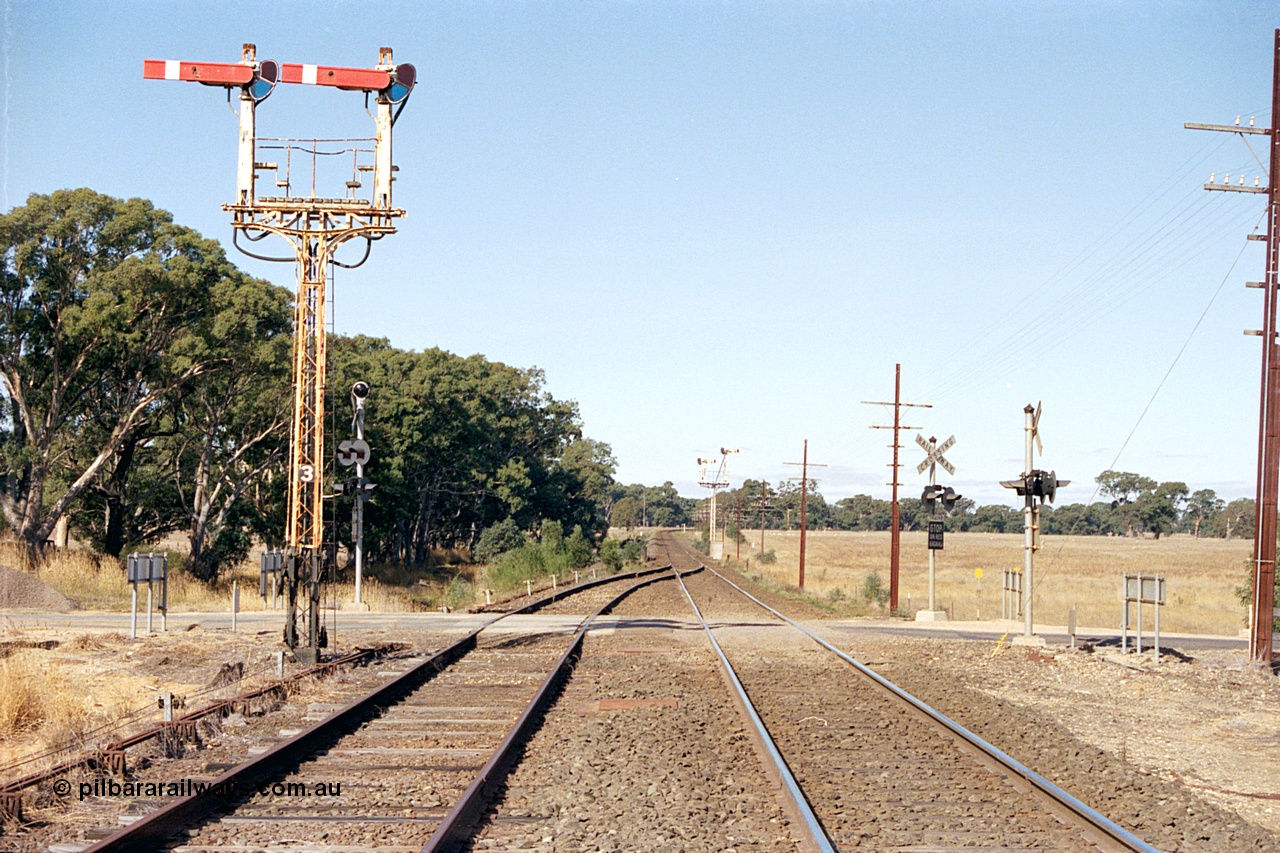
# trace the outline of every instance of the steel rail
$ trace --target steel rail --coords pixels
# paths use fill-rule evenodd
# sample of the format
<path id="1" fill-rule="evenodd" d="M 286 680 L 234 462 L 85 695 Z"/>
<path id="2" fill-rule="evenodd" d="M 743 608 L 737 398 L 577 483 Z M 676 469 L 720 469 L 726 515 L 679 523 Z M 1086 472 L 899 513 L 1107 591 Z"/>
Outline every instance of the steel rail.
<path id="1" fill-rule="evenodd" d="M 809 803 L 788 765 L 750 699 L 732 666 L 678 572 L 676 576 L 682 591 L 688 600 L 720 662 L 723 672 L 733 688 L 738 705 L 746 714 L 754 730 L 756 741 L 761 745 L 772 762 L 774 773 L 781 782 L 790 802 L 790 811 L 799 816 L 815 847 L 822 853 L 836 853 L 836 848 Z M 700 568 L 708 568 L 698 560 Z"/>
<path id="2" fill-rule="evenodd" d="M 1034 788 L 1085 821 L 1110 840 L 1136 853 L 1163 853 L 1160 850 L 1119 825 L 1052 782 L 953 720 L 923 702 L 806 628 L 765 603 L 691 554 L 687 554 L 691 559 L 756 604 L 789 624 L 832 653 L 892 695 L 905 702 L 937 724 L 946 729 L 1030 784 Z"/>
<path id="3" fill-rule="evenodd" d="M 122 853 L 157 850 L 180 832 L 248 797 L 264 782 L 296 768 L 308 756 L 331 745 L 406 696 L 477 647 L 478 634 L 509 616 L 531 613 L 566 595 L 601 583 L 633 579 L 668 571 L 670 565 L 607 577 L 576 586 L 490 619 L 455 643 L 435 653 L 416 666 L 296 735 L 281 742 L 260 755 L 232 768 L 209 782 L 204 790 L 175 800 L 106 838 L 86 848 L 82 853 Z"/>
<path id="4" fill-rule="evenodd" d="M 101 745 L 74 758 L 59 763 L 49 768 L 0 784 L 0 797 L 18 794 L 23 790 L 80 767 L 100 762 L 104 754 L 120 752 L 211 715 L 220 714 L 238 705 L 281 690 L 298 681 L 321 674 L 347 664 L 359 663 L 395 651 L 377 647 L 366 649 L 360 649 L 337 658 L 314 665 L 282 679 L 276 679 L 265 685 L 234 697 L 214 702 L 169 721 L 158 724 L 116 741 Z"/>
<path id="5" fill-rule="evenodd" d="M 579 658 L 585 638 L 596 619 L 605 614 L 636 590 L 668 578 L 660 576 L 645 579 L 629 587 L 584 620 L 576 633 L 572 643 L 546 678 L 525 710 L 493 754 L 446 816 L 423 848 L 421 853 L 453 853 L 464 848 L 489 805 L 491 799 L 520 761 L 524 747 L 539 728 L 543 719 L 561 693 Z M 670 564 L 657 571 L 671 570 L 678 579 L 680 574 Z"/>

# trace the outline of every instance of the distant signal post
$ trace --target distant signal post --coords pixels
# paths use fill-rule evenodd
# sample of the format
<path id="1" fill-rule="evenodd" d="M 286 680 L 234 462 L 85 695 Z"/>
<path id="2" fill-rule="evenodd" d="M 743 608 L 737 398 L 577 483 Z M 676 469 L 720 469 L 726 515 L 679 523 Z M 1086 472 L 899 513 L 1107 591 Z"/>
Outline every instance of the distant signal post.
<path id="1" fill-rule="evenodd" d="M 255 45 L 245 44 L 240 63 L 209 63 L 173 60 L 144 60 L 145 79 L 189 81 L 241 91 L 236 201 L 221 206 L 231 214 L 235 247 L 255 259 L 295 263 L 299 270 L 293 333 L 293 410 L 284 580 L 288 612 L 283 638 L 300 662 L 315 663 L 327 642 L 320 619 L 320 584 L 333 562 L 335 546 L 326 547 L 323 503 L 325 496 L 326 289 L 331 266 L 355 267 L 362 264 L 373 241 L 395 232 L 394 220 L 405 213 L 393 205 L 392 127 L 417 81 L 414 66 L 394 63 L 391 48 L 379 48 L 379 64 L 373 69 L 257 61 Z M 273 139 L 261 148 L 283 156 L 284 164 L 258 160 L 260 138 L 256 135 L 256 107 L 272 93 L 277 82 L 322 86 L 364 94 L 366 103 L 373 98 L 375 136 L 356 139 Z M 343 190 L 328 197 L 316 194 L 315 167 L 322 142 L 351 155 L 353 170 Z M 262 256 L 239 245 L 240 235 L 253 242 L 275 233 L 294 248 L 291 257 Z M 366 241 L 364 258 L 353 264 L 341 263 L 333 257 L 340 246 L 359 237 Z M 260 195 L 256 192 L 258 172 L 274 172 L 279 195 Z M 295 194 L 294 166 L 311 177 L 310 193 Z M 305 637 L 299 637 L 298 620 L 304 623 Z M 305 585 L 307 595 L 299 603 L 299 594 Z"/>
<path id="2" fill-rule="evenodd" d="M 1019 479 L 999 482 L 1001 486 L 1015 490 L 1016 494 L 1024 498 L 1024 563 L 1021 591 L 1023 602 L 1024 634 L 1013 642 L 1024 645 L 1043 645 L 1043 640 L 1034 634 L 1034 554 L 1040 547 L 1040 507 L 1046 501 L 1051 503 L 1055 500 L 1057 489 L 1068 485 L 1070 481 L 1056 479 L 1056 472 L 1034 468 L 1034 456 L 1037 449 L 1043 456 L 1043 447 L 1039 432 L 1039 422 L 1042 412 L 1042 405 L 1024 407 L 1024 442 L 1025 470 Z"/>

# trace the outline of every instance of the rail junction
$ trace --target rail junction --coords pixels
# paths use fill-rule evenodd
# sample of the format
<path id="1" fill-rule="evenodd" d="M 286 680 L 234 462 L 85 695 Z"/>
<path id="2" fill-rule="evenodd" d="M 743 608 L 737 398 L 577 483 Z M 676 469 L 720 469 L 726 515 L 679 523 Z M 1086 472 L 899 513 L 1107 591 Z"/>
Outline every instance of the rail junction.
<path id="1" fill-rule="evenodd" d="M 340 707 L 317 709 L 304 731 L 288 730 L 235 766 L 207 765 L 200 794 L 133 802 L 127 826 L 99 830 L 81 844 L 59 843 L 56 850 L 225 852 L 254 850 L 387 851 L 506 850 L 641 850 L 1154 851 L 1155 847 L 902 690 L 701 560 L 675 537 L 665 533 L 652 542 L 646 569 L 580 584 L 488 617 L 483 626 L 427 652 L 389 657 L 366 667 L 365 682 L 377 685 Z M 89 762 L 70 774 L 78 786 L 86 779 L 130 778 L 130 764 L 111 770 Z M 574 631 L 547 630 L 547 621 L 520 620 L 534 612 L 573 617 Z M 84 808 L 119 806 L 96 790 L 76 806 Z M 165 773 L 163 761 L 150 761 L 139 777 Z M 47 779 L 33 799 L 48 801 Z"/>

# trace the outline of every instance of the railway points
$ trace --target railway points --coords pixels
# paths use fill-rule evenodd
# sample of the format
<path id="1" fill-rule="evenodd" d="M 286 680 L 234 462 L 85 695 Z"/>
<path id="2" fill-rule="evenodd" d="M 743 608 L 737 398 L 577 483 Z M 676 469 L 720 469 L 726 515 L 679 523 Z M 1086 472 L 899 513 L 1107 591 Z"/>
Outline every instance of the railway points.
<path id="1" fill-rule="evenodd" d="M 1049 844 L 1048 849 L 1175 849 L 1079 840 L 1093 831 L 1066 827 L 1073 818 L 1036 816 L 1024 781 L 1034 762 L 1014 781 L 978 746 L 953 746 L 925 708 L 893 710 L 884 723 L 870 722 L 877 708 L 894 707 L 881 684 L 865 695 L 850 683 L 868 679 L 731 586 L 732 571 L 707 569 L 666 533 L 646 574 L 557 592 L 529 614 L 421 614 L 417 618 L 454 629 L 435 632 L 434 646 L 353 671 L 342 695 L 309 703 L 255 748 L 271 764 L 311 727 L 332 727 L 329 744 L 285 762 L 292 770 L 259 778 L 235 763 L 203 764 L 193 743 L 180 764 L 131 764 L 129 778 L 141 782 L 178 775 L 227 788 L 228 774 L 248 772 L 240 801 L 204 818 L 198 830 L 172 824 L 178 841 L 155 849 L 234 851 L 328 833 L 319 849 L 566 849 L 809 850 L 892 849 L 907 844 Z M 752 729 L 668 564 L 676 565 L 773 742 L 776 757 Z M 812 605 L 757 590 L 754 595 L 840 648 L 857 647 L 875 627 L 815 622 Z M 975 711 L 976 694 L 921 677 L 925 671 L 898 660 L 890 669 L 961 717 Z M 143 833 L 157 803 L 91 796 L 74 804 L 77 814 L 122 815 Z M 1111 781 L 1086 791 L 1139 827 L 1145 817 L 1134 803 L 1153 782 L 1132 788 Z M 1070 749 L 1051 733 L 1029 734 L 1018 724 L 1017 750 L 1033 739 L 1035 762 Z M 436 673 L 398 703 L 370 697 L 425 670 Z M 586 630 L 583 619 L 626 584 L 646 583 Z M 135 837 L 120 835 L 80 849 L 145 849 Z M 778 771 L 781 758 L 814 818 L 805 819 Z M 355 727 L 336 721 L 371 703 L 382 709 Z M 933 781 L 958 772 L 949 796 L 921 784 L 921 772 Z M 916 636 L 967 629 L 962 623 L 926 627 L 904 622 Z M 439 656 L 471 639 L 475 647 L 448 665 Z M 1105 765 L 1090 764 L 1093 777 L 1115 780 Z M 536 711 L 526 702 L 540 688 L 546 700 Z M 571 665 L 562 675 L 548 676 L 555 660 Z M 1077 783 L 1084 775 L 1068 761 L 1065 775 Z M 513 751 L 501 759 L 493 750 L 503 740 Z M 1061 778 L 1064 768 L 1053 764 L 1042 773 Z M 457 815 L 452 829 L 440 829 L 448 814 Z M 990 738 L 991 715 L 984 711 L 985 737 Z M 465 805 L 460 796 L 470 787 L 475 799 Z M 1075 746 L 1090 763 L 1101 759 Z"/>

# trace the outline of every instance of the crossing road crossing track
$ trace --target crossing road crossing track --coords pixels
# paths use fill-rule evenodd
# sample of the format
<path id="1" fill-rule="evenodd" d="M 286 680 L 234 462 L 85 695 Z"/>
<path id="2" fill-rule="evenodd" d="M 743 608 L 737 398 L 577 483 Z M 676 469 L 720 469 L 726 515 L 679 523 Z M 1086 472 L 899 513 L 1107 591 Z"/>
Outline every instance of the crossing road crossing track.
<path id="1" fill-rule="evenodd" d="M 323 836 L 324 844 L 354 850 L 382 847 L 444 849 L 465 828 L 518 760 L 520 747 L 532 734 L 571 671 L 591 623 L 637 589 L 673 575 L 668 565 L 582 583 L 493 618 L 449 647 L 389 677 L 389 682 L 299 733 L 208 782 L 206 791 L 177 799 L 85 849 L 91 853 L 172 849 L 185 853 L 272 849 Z M 559 607 L 572 598 L 576 609 L 599 606 L 569 640 L 561 633 L 496 633 L 491 629 L 505 617 Z M 321 779 L 331 793 L 340 784 L 341 795 L 320 794 L 287 785 L 313 783 Z M 404 801 L 405 790 L 422 792 L 413 803 Z"/>

